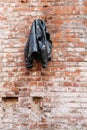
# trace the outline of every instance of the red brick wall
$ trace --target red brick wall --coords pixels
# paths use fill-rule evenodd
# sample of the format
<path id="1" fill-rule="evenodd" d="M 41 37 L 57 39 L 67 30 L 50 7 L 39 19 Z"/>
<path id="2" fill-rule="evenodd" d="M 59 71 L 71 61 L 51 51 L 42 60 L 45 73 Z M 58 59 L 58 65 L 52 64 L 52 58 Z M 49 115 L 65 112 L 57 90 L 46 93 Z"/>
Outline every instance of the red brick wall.
<path id="1" fill-rule="evenodd" d="M 0 130 L 87 130 L 87 69 L 87 4 L 86 0 L 7 0 L 1 0 L 0 5 Z M 51 35 L 51 39 L 53 43 L 52 54 L 52 62 L 48 63 L 48 68 L 43 69 L 40 63 L 34 61 L 34 68 L 26 70 L 24 60 L 24 48 L 29 35 L 29 33 L 33 20 L 39 18 L 45 20 L 48 29 Z"/>

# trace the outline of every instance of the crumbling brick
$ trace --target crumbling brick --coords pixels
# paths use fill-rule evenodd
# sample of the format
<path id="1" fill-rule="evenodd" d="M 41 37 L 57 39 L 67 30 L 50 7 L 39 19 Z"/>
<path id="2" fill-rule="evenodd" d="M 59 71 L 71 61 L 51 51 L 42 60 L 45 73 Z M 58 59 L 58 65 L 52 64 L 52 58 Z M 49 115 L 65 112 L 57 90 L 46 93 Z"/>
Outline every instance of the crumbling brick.
<path id="1" fill-rule="evenodd" d="M 0 5 L 0 130 L 87 130 L 87 28 L 87 0 L 1 0 Z M 34 67 L 30 69 L 25 69 L 24 52 L 24 48 L 30 33 L 30 29 L 34 19 L 41 19 L 45 21 L 48 30 L 51 35 L 52 45 L 52 61 L 48 63 L 48 68 L 42 68 L 41 63 L 40 65 L 39 61 L 34 61 Z"/>

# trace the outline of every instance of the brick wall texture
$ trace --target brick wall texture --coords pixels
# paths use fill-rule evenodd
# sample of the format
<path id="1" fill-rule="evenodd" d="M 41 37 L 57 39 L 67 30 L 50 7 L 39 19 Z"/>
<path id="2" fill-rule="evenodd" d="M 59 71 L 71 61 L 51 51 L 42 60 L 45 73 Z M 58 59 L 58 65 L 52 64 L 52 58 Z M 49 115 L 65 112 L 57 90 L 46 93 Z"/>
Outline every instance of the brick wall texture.
<path id="1" fill-rule="evenodd" d="M 1 0 L 0 3 L 0 130 L 87 130 L 87 0 Z M 25 69 L 24 54 L 24 48 L 29 35 L 30 30 L 33 20 L 38 19 L 38 18 L 43 19 L 46 23 L 47 28 L 51 35 L 52 45 L 53 43 L 52 52 L 52 61 L 48 63 L 48 68 L 42 68 L 42 65 L 38 62 L 34 60 L 34 67 L 30 69 Z"/>

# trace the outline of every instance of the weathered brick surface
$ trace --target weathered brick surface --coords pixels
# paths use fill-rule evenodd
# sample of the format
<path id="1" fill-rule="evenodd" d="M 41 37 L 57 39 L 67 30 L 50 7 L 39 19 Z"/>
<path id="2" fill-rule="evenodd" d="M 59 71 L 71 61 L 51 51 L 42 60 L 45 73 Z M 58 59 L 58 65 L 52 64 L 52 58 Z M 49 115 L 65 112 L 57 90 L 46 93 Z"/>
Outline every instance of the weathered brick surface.
<path id="1" fill-rule="evenodd" d="M 0 3 L 0 130 L 87 130 L 87 1 L 85 0 L 7 0 L 1 0 Z M 50 33 L 53 44 L 52 53 L 52 62 L 48 63 L 48 68 L 43 69 L 39 62 L 34 62 L 34 68 L 26 70 L 24 62 L 24 48 L 29 35 L 29 33 L 33 20 L 39 18 L 45 20 L 48 29 Z"/>

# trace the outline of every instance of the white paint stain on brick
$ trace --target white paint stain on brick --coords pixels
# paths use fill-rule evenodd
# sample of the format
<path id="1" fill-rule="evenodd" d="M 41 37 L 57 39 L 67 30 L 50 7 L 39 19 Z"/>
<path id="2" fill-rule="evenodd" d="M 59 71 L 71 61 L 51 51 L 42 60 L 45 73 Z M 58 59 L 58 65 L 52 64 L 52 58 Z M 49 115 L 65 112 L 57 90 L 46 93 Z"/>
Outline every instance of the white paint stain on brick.
<path id="1" fill-rule="evenodd" d="M 43 13 L 39 10 L 38 9 L 39 6 L 41 6 L 41 4 L 40 0 L 30 0 L 30 6 L 34 6 L 34 11 L 32 12 L 31 10 L 31 15 L 34 16 L 36 16 L 38 19 L 42 14 Z"/>
<path id="2" fill-rule="evenodd" d="M 84 0 L 78 0 L 78 5 L 83 6 L 83 4 Z"/>

